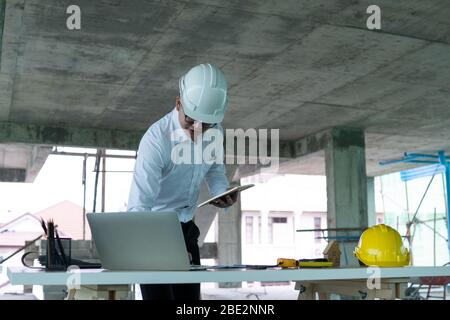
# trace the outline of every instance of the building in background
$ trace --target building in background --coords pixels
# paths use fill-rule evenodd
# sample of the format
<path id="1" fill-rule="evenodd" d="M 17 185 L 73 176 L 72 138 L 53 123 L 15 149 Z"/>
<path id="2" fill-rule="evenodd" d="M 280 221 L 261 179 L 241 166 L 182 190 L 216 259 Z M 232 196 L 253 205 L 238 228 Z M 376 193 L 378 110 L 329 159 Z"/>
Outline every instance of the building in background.
<path id="1" fill-rule="evenodd" d="M 326 228 L 326 182 L 325 177 L 317 176 L 277 175 L 266 175 L 263 174 L 242 179 L 241 184 L 254 183 L 255 187 L 241 193 L 242 219 L 242 257 L 243 263 L 254 264 L 275 264 L 278 258 L 309 258 L 321 257 L 322 250 L 326 247 L 326 241 L 322 239 L 314 239 L 317 234 L 295 232 L 300 229 Z"/>
<path id="2" fill-rule="evenodd" d="M 273 264 L 278 257 L 293 258 L 320 258 L 328 241 L 320 238 L 327 235 L 320 232 L 296 232 L 300 229 L 327 229 L 327 210 L 326 181 L 325 176 L 287 175 L 256 175 L 242 179 L 241 184 L 254 183 L 255 187 L 241 193 L 242 211 L 242 253 L 243 263 Z M 427 194 L 423 196 L 431 177 L 427 177 L 408 182 L 407 186 L 401 181 L 399 172 L 375 178 L 375 194 L 376 224 L 385 223 L 398 230 L 404 238 L 404 243 L 412 249 L 414 266 L 441 265 L 449 261 L 446 234 L 446 211 L 442 177 L 434 178 Z M 406 236 L 406 226 L 415 214 L 415 219 L 411 230 L 414 235 L 410 244 Z M 348 256 L 352 252 L 344 252 Z"/>
<path id="3" fill-rule="evenodd" d="M 58 232 L 61 237 L 69 237 L 75 240 L 83 239 L 83 211 L 81 207 L 69 201 L 62 201 L 50 207 L 37 212 L 33 214 L 29 213 L 22 214 L 5 223 L 0 226 L 0 256 L 5 258 L 21 248 L 29 241 L 36 239 L 43 234 L 40 219 L 48 220 L 52 218 L 58 228 Z M 22 265 L 21 260 L 24 251 L 22 251 L 6 261 L 2 265 L 2 273 L 0 276 L 0 292 L 5 290 L 10 291 L 16 291 L 15 288 L 8 286 L 9 282 L 5 273 L 8 266 L 18 266 Z M 86 222 L 86 240 L 91 239 L 91 232 Z"/>
<path id="4" fill-rule="evenodd" d="M 301 229 L 327 229 L 327 214 L 326 181 L 324 176 L 289 175 L 257 175 L 242 179 L 241 184 L 254 183 L 255 187 L 245 191 L 241 194 L 242 218 L 242 259 L 245 264 L 275 264 L 278 258 L 322 258 L 327 241 L 324 237 L 327 233 L 318 231 L 312 232 L 297 232 Z M 384 214 L 380 211 L 377 215 L 377 223 L 383 223 Z"/>

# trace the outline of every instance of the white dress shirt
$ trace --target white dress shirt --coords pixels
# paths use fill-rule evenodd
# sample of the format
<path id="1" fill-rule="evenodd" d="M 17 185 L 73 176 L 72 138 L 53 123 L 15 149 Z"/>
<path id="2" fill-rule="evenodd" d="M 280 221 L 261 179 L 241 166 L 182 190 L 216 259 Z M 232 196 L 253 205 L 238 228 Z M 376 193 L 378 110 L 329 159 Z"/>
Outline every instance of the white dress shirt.
<path id="1" fill-rule="evenodd" d="M 203 149 L 210 141 L 193 142 L 181 127 L 178 117 L 178 112 L 175 107 L 174 110 L 152 125 L 141 139 L 138 151 L 128 203 L 128 211 L 176 211 L 181 222 L 191 221 L 194 215 L 199 194 L 200 183 L 205 179 L 211 195 L 215 196 L 225 191 L 229 186 L 225 173 L 224 163 L 212 163 L 201 158 L 200 164 L 195 164 L 195 162 L 178 164 L 174 163 L 172 155 L 174 148 L 185 148 L 190 151 L 193 160 L 195 147 L 202 143 Z M 224 131 L 218 123 L 213 128 Z M 223 145 L 221 146 L 223 155 Z M 187 145 L 178 145 L 182 143 Z"/>

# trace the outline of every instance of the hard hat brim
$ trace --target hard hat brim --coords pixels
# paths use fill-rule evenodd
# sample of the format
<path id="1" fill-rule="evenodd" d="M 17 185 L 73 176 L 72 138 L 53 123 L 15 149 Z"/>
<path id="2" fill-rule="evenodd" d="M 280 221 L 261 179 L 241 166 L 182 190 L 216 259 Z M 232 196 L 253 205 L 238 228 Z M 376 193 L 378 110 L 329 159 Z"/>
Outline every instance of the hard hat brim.
<path id="1" fill-rule="evenodd" d="M 211 115 L 196 113 L 191 110 L 195 108 L 186 107 L 188 108 L 183 108 L 183 111 L 187 116 L 196 121 L 199 121 L 203 123 L 212 124 L 220 123 L 223 121 L 224 115 L 223 113 L 216 115 Z M 190 102 L 182 96 L 180 98 L 183 106 L 189 106 Z"/>

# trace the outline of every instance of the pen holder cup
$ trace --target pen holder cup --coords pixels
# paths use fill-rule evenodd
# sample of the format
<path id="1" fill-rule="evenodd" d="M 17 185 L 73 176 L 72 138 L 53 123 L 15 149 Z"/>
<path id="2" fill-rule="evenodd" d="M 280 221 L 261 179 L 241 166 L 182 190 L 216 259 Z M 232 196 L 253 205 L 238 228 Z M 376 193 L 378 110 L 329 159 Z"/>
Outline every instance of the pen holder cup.
<path id="1" fill-rule="evenodd" d="M 46 265 L 45 263 L 46 270 L 65 271 L 71 264 L 71 238 L 60 238 L 58 239 L 47 239 L 46 248 Z"/>

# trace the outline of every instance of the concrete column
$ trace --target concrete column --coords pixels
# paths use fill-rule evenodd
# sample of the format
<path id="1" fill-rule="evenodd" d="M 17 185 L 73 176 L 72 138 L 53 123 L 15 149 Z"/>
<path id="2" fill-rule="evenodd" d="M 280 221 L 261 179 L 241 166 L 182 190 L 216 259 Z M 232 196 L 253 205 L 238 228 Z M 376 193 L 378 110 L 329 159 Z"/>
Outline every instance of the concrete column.
<path id="1" fill-rule="evenodd" d="M 327 184 L 328 228 L 340 228 L 367 227 L 368 221 L 367 208 L 367 186 L 364 131 L 356 129 L 334 129 L 325 150 Z M 353 256 L 353 250 L 356 244 L 355 242 L 341 242 L 341 265 L 358 265 L 357 260 Z M 345 236 L 347 233 L 339 232 L 330 232 L 330 236 Z"/>
<path id="2" fill-rule="evenodd" d="M 25 181 L 29 183 L 34 182 L 34 180 L 42 168 L 46 161 L 52 150 L 52 147 L 42 146 L 32 146 L 30 152 L 29 160 L 28 161 L 26 174 Z"/>
<path id="3" fill-rule="evenodd" d="M 195 218 L 194 218 L 196 225 L 200 228 L 199 246 L 201 247 L 208 232 L 214 221 L 218 211 L 218 208 L 208 205 L 197 209 L 196 210 Z M 200 186 L 200 191 L 198 203 L 208 200 L 211 196 L 208 190 L 207 186 L 205 182 L 203 182 L 201 188 Z"/>
<path id="4" fill-rule="evenodd" d="M 265 210 L 261 211 L 261 232 L 262 238 L 261 240 L 262 244 L 266 244 L 265 245 L 269 243 L 268 234 L 269 236 L 268 229 L 268 224 L 269 220 L 268 215 L 268 210 Z"/>
<path id="5" fill-rule="evenodd" d="M 367 189 L 368 197 L 367 195 L 368 211 L 368 225 L 369 227 L 375 225 L 376 225 L 376 220 L 375 199 L 375 192 L 374 177 L 367 177 Z"/>
<path id="6" fill-rule="evenodd" d="M 241 201 L 239 196 L 237 203 L 230 207 L 228 212 L 219 212 L 218 219 L 218 264 L 240 264 L 242 260 L 241 233 Z M 237 167 L 232 165 L 227 166 L 227 176 L 230 182 L 231 182 Z M 241 282 L 237 283 L 220 283 L 219 287 L 226 288 L 235 287 L 241 287 Z"/>

